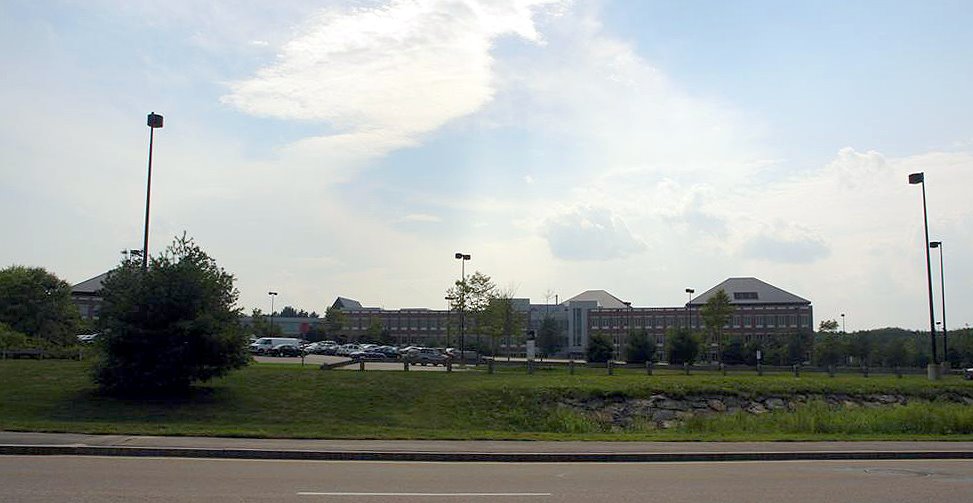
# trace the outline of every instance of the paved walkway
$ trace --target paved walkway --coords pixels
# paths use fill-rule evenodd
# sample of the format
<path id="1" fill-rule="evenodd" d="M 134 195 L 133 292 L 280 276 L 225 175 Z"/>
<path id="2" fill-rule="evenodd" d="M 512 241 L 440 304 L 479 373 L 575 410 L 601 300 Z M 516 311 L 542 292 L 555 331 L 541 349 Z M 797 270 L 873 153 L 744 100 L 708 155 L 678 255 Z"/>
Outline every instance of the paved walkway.
<path id="1" fill-rule="evenodd" d="M 973 442 L 605 442 L 475 441 L 349 440 L 258 439 L 200 437 L 171 437 L 0 432 L 0 454 L 145 456 L 277 459 L 444 461 L 590 462 L 707 461 L 850 459 L 973 459 Z"/>

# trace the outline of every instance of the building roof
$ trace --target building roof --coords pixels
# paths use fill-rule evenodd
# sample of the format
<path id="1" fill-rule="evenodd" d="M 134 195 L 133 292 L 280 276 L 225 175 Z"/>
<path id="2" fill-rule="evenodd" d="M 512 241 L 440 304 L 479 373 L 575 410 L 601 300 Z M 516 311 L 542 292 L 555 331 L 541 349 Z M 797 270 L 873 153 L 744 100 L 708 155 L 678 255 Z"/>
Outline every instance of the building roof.
<path id="1" fill-rule="evenodd" d="M 700 306 L 706 303 L 718 290 L 723 289 L 729 296 L 732 304 L 811 304 L 809 300 L 790 293 L 753 277 L 744 277 L 740 278 L 729 278 L 696 297 L 687 305 Z"/>
<path id="2" fill-rule="evenodd" d="M 104 280 L 107 278 L 108 272 L 106 272 L 99 275 L 72 286 L 71 293 L 75 295 L 93 295 L 98 293 L 102 288 Z"/>
<path id="3" fill-rule="evenodd" d="M 604 290 L 588 290 L 563 302 L 562 304 L 578 301 L 595 301 L 598 307 L 607 308 L 624 308 L 629 307 L 629 304 L 622 301 L 613 295 Z"/>
<path id="4" fill-rule="evenodd" d="M 344 310 L 362 310 L 363 308 L 362 304 L 355 300 L 338 296 L 332 307 Z"/>

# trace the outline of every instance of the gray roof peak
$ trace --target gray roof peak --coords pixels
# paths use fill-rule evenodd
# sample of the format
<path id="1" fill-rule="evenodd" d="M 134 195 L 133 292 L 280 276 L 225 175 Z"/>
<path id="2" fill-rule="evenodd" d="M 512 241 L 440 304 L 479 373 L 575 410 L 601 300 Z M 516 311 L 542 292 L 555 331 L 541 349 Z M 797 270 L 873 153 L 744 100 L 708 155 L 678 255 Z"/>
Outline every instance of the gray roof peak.
<path id="1" fill-rule="evenodd" d="M 718 290 L 723 289 L 729 296 L 732 304 L 810 304 L 810 301 L 753 277 L 732 277 L 713 287 L 692 300 L 688 305 L 700 306 L 706 303 Z"/>

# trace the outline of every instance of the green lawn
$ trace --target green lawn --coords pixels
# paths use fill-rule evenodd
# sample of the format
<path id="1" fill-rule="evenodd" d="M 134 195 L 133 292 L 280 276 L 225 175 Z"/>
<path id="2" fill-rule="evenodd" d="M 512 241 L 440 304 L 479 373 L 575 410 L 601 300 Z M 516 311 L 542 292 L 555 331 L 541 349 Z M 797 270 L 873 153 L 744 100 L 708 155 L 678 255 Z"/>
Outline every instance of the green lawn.
<path id="1" fill-rule="evenodd" d="M 973 383 L 953 377 L 932 384 L 922 376 L 876 377 L 777 374 L 753 375 L 684 374 L 657 372 L 652 376 L 626 369 L 608 377 L 603 369 L 581 369 L 573 376 L 564 371 L 541 370 L 532 376 L 508 368 L 492 375 L 481 372 L 321 371 L 315 367 L 284 364 L 254 364 L 223 379 L 196 387 L 190 397 L 177 400 L 124 400 L 100 396 L 88 378 L 86 363 L 54 360 L 32 361 L 0 361 L 0 429 L 92 433 L 318 438 L 650 440 L 948 439 L 973 440 L 973 407 L 934 402 L 936 397 L 947 391 L 973 396 Z M 819 405 L 794 413 L 774 413 L 756 417 L 745 415 L 695 420 L 678 429 L 661 431 L 640 427 L 613 431 L 576 413 L 550 405 L 559 397 L 608 396 L 647 397 L 658 392 L 675 395 L 827 393 L 860 394 L 894 392 L 933 400 L 930 404 L 884 409 L 833 411 Z"/>

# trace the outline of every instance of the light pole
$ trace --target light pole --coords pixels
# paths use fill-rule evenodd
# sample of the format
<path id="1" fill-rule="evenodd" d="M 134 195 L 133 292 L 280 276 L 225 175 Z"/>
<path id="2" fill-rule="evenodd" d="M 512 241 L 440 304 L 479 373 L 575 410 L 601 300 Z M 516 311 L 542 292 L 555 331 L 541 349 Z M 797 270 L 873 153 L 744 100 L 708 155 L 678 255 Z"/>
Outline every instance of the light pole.
<path id="1" fill-rule="evenodd" d="M 693 288 L 686 288 L 685 291 L 689 296 L 689 300 L 686 306 L 686 322 L 687 330 L 691 332 L 691 316 L 690 305 L 692 301 L 692 297 L 695 291 Z"/>
<path id="2" fill-rule="evenodd" d="M 845 327 L 845 313 L 841 313 L 842 327 L 842 333 L 844 333 L 846 332 Z"/>
<path id="3" fill-rule="evenodd" d="M 943 257 L 944 251 L 943 241 L 934 241 L 929 243 L 930 248 L 936 248 L 939 250 L 941 266 L 941 272 L 940 277 L 941 289 L 942 309 L 941 314 L 942 322 L 941 326 L 943 334 L 943 361 L 948 362 L 947 341 L 947 336 L 948 332 L 946 324 L 946 307 L 945 294 L 944 259 Z"/>
<path id="4" fill-rule="evenodd" d="M 274 336 L 274 300 L 278 293 L 274 291 L 269 291 L 268 294 L 270 296 L 271 302 L 270 325 L 270 336 Z"/>
<path id="5" fill-rule="evenodd" d="M 935 326 L 932 283 L 931 263 L 930 260 L 928 222 L 926 198 L 923 172 L 910 174 L 908 177 L 909 184 L 918 184 L 922 185 L 923 212 L 925 236 L 924 245 L 926 260 L 928 295 L 930 326 L 931 356 L 931 361 L 930 365 L 927 369 L 927 377 L 933 380 L 938 379 L 936 341 L 935 336 L 936 330 Z"/>
<path id="6" fill-rule="evenodd" d="M 461 362 L 465 363 L 465 306 L 466 308 L 465 301 L 466 286 L 465 277 L 465 262 L 471 259 L 471 254 L 464 254 L 460 252 L 454 254 L 454 258 L 461 261 L 461 275 L 462 279 L 460 287 L 460 346 Z"/>
<path id="7" fill-rule="evenodd" d="M 149 252 L 148 244 L 149 234 L 150 198 L 151 190 L 152 160 L 153 149 L 154 129 L 163 127 L 163 116 L 153 113 L 148 114 L 147 120 L 147 124 L 150 129 L 150 139 L 148 159 L 148 172 L 145 214 L 144 233 L 144 238 L 142 252 L 142 267 L 143 271 L 147 270 L 147 264 Z"/>

